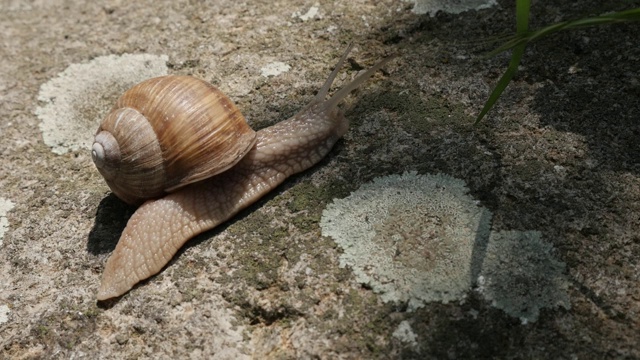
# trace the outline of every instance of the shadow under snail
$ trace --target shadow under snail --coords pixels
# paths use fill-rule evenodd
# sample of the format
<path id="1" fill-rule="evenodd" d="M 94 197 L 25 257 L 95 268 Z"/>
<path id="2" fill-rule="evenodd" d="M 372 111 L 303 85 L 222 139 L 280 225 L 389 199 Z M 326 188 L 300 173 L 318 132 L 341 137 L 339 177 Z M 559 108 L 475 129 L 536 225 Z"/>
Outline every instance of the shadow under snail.
<path id="1" fill-rule="evenodd" d="M 349 93 L 363 83 L 392 58 L 386 58 L 364 72 L 325 100 L 331 85 L 352 47 L 350 45 L 314 99 L 293 117 L 256 132 L 251 129 L 235 105 L 220 91 L 207 82 L 188 76 L 165 76 L 146 80 L 126 91 L 100 125 L 92 149 L 93 161 L 115 195 L 129 204 L 142 204 L 130 218 L 115 249 L 107 261 L 96 299 L 103 300 L 120 296 L 130 290 L 136 283 L 159 272 L 189 239 L 224 222 L 275 188 L 288 177 L 309 168 L 321 160 L 348 129 L 348 122 L 337 106 Z"/>

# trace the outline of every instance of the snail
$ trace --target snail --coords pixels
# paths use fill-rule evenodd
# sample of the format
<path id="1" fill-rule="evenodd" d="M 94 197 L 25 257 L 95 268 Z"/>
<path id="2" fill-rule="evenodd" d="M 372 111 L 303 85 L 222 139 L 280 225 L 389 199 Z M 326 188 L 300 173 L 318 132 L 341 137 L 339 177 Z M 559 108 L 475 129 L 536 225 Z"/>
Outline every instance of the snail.
<path id="1" fill-rule="evenodd" d="M 352 47 L 350 44 L 320 90 L 308 105 L 291 118 L 255 132 L 232 102 L 214 86 L 193 77 L 169 75 L 144 81 L 124 93 L 100 125 L 92 149 L 92 159 L 114 194 L 127 203 L 142 204 L 130 218 L 113 252 L 107 261 L 97 296 L 98 301 L 118 297 L 130 290 L 138 282 L 160 272 L 184 243 L 196 235 L 213 228 L 230 218 L 282 183 L 289 176 L 307 169 L 321 160 L 347 131 L 349 123 L 337 106 L 349 93 L 363 83 L 393 57 L 388 57 L 362 73 L 327 99 L 329 89 Z"/>

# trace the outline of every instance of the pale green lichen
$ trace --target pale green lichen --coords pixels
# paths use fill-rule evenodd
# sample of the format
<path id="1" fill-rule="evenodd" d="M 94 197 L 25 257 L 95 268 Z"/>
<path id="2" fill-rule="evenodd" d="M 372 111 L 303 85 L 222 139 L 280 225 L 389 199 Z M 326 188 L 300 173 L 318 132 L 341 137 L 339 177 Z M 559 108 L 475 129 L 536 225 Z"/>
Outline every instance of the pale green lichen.
<path id="1" fill-rule="evenodd" d="M 288 72 L 291 68 L 291 66 L 287 64 L 282 62 L 277 61 L 268 64 L 261 68 L 261 75 L 264 77 L 271 77 L 280 75 L 280 74 Z"/>
<path id="2" fill-rule="evenodd" d="M 9 316 L 9 315 L 11 312 L 8 306 L 6 305 L 0 305 L 0 325 L 4 324 L 4 323 L 8 322 Z"/>
<path id="3" fill-rule="evenodd" d="M 39 119 L 44 141 L 56 155 L 83 149 L 89 150 L 99 122 L 109 110 L 119 95 L 134 84 L 146 79 L 167 74 L 168 69 L 166 65 L 168 59 L 166 55 L 137 54 L 99 56 L 86 63 L 73 64 L 49 81 L 41 85 L 38 100 L 41 104 L 35 111 Z"/>
<path id="4" fill-rule="evenodd" d="M 456 14 L 470 10 L 477 10 L 489 8 L 497 4 L 497 0 L 404 0 L 408 2 L 414 2 L 414 7 L 411 11 L 416 14 L 430 14 L 430 16 L 434 17 L 439 10 L 447 13 Z"/>
<path id="5" fill-rule="evenodd" d="M 5 233 L 9 227 L 9 223 L 6 214 L 13 208 L 15 204 L 11 201 L 0 197 L 0 246 L 4 245 L 3 244 L 3 238 Z"/>
<path id="6" fill-rule="evenodd" d="M 414 171 L 401 175 L 394 175 L 378 178 L 366 184 L 346 198 L 336 200 L 323 211 L 321 222 L 322 234 L 333 238 L 344 250 L 340 260 L 340 267 L 350 266 L 359 282 L 367 284 L 387 302 L 406 302 L 409 312 L 422 306 L 425 302 L 436 301 L 448 302 L 464 298 L 479 270 L 477 258 L 488 238 L 490 230 L 490 212 L 480 206 L 470 197 L 463 181 L 446 175 L 417 175 Z"/>
<path id="7" fill-rule="evenodd" d="M 417 335 L 414 333 L 409 321 L 405 320 L 400 323 L 396 329 L 392 334 L 392 336 L 403 342 L 408 344 L 414 347 L 418 346 L 417 339 Z"/>
<path id="8" fill-rule="evenodd" d="M 568 282 L 563 273 L 565 269 L 565 264 L 555 259 L 552 254 L 553 247 L 542 240 L 540 231 L 504 231 L 491 233 L 478 283 L 478 291 L 494 306 L 519 319 L 524 323 L 535 322 L 539 316 L 540 309 L 562 307 L 569 310 L 570 306 L 569 297 L 567 293 Z"/>

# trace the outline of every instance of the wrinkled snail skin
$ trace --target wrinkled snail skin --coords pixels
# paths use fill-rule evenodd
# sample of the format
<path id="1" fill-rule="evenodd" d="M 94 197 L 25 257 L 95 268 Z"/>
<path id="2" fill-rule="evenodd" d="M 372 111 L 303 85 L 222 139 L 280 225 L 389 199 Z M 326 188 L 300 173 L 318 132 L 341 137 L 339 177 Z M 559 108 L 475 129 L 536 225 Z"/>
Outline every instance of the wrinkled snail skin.
<path id="1" fill-rule="evenodd" d="M 149 200 L 139 207 L 130 219 L 113 253 L 107 261 L 97 297 L 99 301 L 120 296 L 132 288 L 138 282 L 159 272 L 189 239 L 224 222 L 275 188 L 291 175 L 306 170 L 322 159 L 331 149 L 336 142 L 348 130 L 348 122 L 336 106 L 345 96 L 360 85 L 392 58 L 386 58 L 360 75 L 325 101 L 328 90 L 351 47 L 345 53 L 314 100 L 294 117 L 256 132 L 257 142 L 246 155 L 232 168 L 207 180 L 188 185 L 157 200 Z"/>

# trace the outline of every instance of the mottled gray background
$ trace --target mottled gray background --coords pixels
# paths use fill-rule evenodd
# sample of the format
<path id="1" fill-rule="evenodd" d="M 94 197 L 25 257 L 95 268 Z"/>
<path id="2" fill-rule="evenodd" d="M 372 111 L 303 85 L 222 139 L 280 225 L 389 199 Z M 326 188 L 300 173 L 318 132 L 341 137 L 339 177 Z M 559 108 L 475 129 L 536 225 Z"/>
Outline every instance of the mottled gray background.
<path id="1" fill-rule="evenodd" d="M 413 3 L 400 1 L 104 1 L 4 1 L 0 1 L 0 242 L 0 358 L 220 358 L 640 358 L 640 94 L 638 25 L 624 24 L 561 33 L 528 47 L 520 72 L 489 117 L 477 128 L 470 124 L 508 63 L 508 53 L 485 59 L 495 40 L 514 31 L 514 2 L 502 0 L 494 7 L 455 14 L 418 15 L 412 12 Z M 58 155 L 44 142 L 36 109 L 47 102 L 38 99 L 40 88 L 70 66 L 108 55 L 147 54 L 167 57 L 168 73 L 196 75 L 222 88 L 237 103 L 254 128 L 262 128 L 289 116 L 311 99 L 349 42 L 356 45 L 335 87 L 390 53 L 399 56 L 352 96 L 344 107 L 353 127 L 321 164 L 294 178 L 223 226 L 197 237 L 160 273 L 113 303 L 96 304 L 95 295 L 105 261 L 133 210 L 113 197 L 92 164 L 88 150 L 81 148 Z M 524 324 L 470 290 L 463 302 L 430 303 L 410 313 L 404 303 L 385 303 L 370 287 L 361 285 L 349 268 L 339 268 L 341 249 L 331 238 L 320 236 L 321 211 L 335 198 L 343 198 L 374 177 L 411 171 L 446 174 L 465 181 L 472 196 L 493 213 L 493 231 L 539 231 L 565 267 L 571 308 L 543 308 L 536 322 Z M 640 6 L 639 1 L 556 1 L 533 2 L 531 23 L 534 28 L 557 21 Z M 107 110 L 122 89 L 116 86 L 80 99 L 74 108 L 86 121 Z M 274 76 L 263 76 L 264 67 L 283 62 L 291 68 Z"/>

